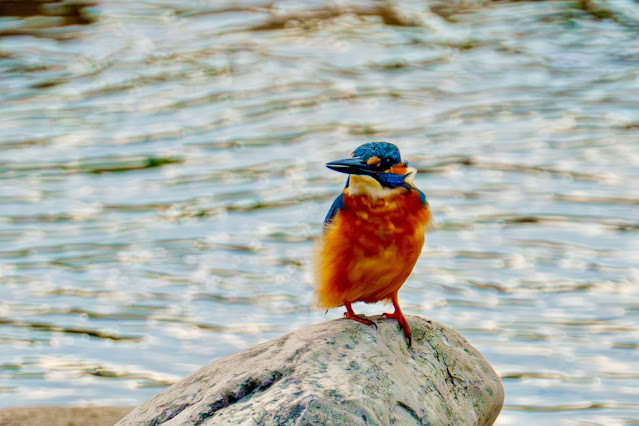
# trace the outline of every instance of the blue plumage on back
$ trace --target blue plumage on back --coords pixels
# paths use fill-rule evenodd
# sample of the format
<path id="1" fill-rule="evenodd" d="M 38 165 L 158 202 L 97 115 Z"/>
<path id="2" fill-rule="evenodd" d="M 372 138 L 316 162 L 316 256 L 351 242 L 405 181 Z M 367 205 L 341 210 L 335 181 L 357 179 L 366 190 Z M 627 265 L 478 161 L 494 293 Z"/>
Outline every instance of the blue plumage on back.
<path id="1" fill-rule="evenodd" d="M 411 188 L 417 191 L 419 193 L 421 202 L 424 206 L 428 206 L 428 201 L 426 196 L 424 192 L 423 192 L 417 188 Z"/>
<path id="2" fill-rule="evenodd" d="M 340 194 L 334 201 L 330 208 L 328 213 L 324 221 L 324 225 L 325 227 L 330 224 L 333 219 L 339 211 L 339 210 L 343 210 L 344 206 L 343 198 L 343 194 Z"/>

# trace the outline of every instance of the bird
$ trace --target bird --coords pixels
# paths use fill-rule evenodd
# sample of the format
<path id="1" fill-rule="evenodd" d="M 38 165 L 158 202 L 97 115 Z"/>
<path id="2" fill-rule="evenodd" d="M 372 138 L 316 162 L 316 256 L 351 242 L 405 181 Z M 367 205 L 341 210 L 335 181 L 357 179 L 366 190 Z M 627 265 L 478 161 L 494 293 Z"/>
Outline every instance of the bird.
<path id="1" fill-rule="evenodd" d="M 325 163 L 328 168 L 348 175 L 343 191 L 334 201 L 324 221 L 323 233 L 314 259 L 316 280 L 315 305 L 327 309 L 344 306 L 346 318 L 377 328 L 374 322 L 354 312 L 351 304 L 356 302 L 375 303 L 380 301 L 392 303 L 395 312 L 383 314 L 383 318 L 397 319 L 410 348 L 412 340 L 410 327 L 399 306 L 398 292 L 411 273 L 421 252 L 427 231 L 431 223 L 431 215 L 426 195 L 413 184 L 417 170 L 408 166 L 408 162 L 404 161 L 397 146 L 391 143 L 382 141 L 363 144 L 353 151 L 350 158 Z"/>

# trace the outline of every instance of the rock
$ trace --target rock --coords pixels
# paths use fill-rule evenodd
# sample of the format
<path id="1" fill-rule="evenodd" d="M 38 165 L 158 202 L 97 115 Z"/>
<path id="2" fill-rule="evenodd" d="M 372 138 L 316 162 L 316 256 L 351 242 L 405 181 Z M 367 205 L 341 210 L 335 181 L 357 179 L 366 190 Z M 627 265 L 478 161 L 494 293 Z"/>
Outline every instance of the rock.
<path id="1" fill-rule="evenodd" d="M 450 328 L 415 316 L 406 317 L 412 329 L 413 345 L 408 348 L 396 321 L 375 317 L 369 317 L 377 323 L 378 329 L 347 319 L 333 320 L 302 329 L 216 361 L 192 374 L 145 402 L 116 425 L 212 425 L 216 424 L 277 425 L 338 424 L 359 425 L 417 424 L 432 425 L 488 425 L 494 422 L 502 408 L 504 393 L 499 377 L 476 349 L 458 333 Z"/>

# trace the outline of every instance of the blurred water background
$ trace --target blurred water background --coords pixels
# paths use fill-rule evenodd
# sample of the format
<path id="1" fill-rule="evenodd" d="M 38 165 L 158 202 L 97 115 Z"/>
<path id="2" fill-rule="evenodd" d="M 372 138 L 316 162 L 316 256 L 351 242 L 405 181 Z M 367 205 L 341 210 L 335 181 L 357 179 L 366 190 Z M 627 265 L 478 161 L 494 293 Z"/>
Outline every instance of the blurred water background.
<path id="1" fill-rule="evenodd" d="M 437 224 L 412 275 L 399 294 L 404 310 L 455 327 L 477 347 L 503 378 L 507 399 L 498 424 L 639 424 L 639 4 L 633 0 L 529 1 L 435 0 L 431 2 L 162 1 L 34 2 L 0 1 L 0 240 L 0 407 L 23 405 L 137 405 L 179 378 L 216 359 L 309 324 L 342 317 L 340 308 L 327 313 L 310 311 L 310 254 L 328 207 L 343 185 L 345 176 L 326 169 L 323 163 L 347 156 L 357 145 L 378 139 L 395 142 L 419 173 L 415 182 L 429 197 Z M 361 305 L 356 310 L 371 314 L 384 312 L 383 305 Z"/>

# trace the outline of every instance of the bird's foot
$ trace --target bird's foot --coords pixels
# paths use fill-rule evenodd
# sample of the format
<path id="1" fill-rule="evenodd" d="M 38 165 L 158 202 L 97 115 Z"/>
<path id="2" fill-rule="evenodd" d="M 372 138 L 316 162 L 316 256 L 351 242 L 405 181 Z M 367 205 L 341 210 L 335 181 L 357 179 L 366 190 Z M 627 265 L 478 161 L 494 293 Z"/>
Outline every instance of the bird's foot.
<path id="1" fill-rule="evenodd" d="M 363 317 L 364 316 L 353 314 L 348 313 L 350 312 L 345 312 L 344 315 L 345 318 L 351 319 L 364 324 L 375 327 L 377 330 L 377 326 L 376 323 L 370 320 Z"/>
<path id="2" fill-rule="evenodd" d="M 410 326 L 409 326 L 407 321 L 402 313 L 397 311 L 393 313 L 386 313 L 382 314 L 382 318 L 392 319 L 396 319 L 403 331 L 408 347 L 411 347 L 412 342 L 412 338 Z"/>

